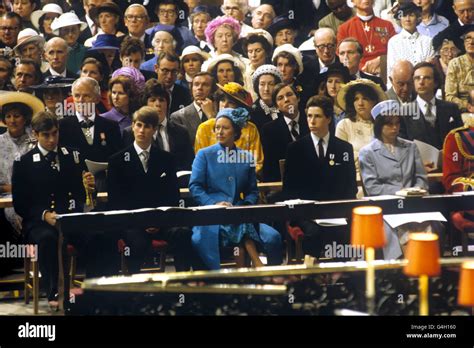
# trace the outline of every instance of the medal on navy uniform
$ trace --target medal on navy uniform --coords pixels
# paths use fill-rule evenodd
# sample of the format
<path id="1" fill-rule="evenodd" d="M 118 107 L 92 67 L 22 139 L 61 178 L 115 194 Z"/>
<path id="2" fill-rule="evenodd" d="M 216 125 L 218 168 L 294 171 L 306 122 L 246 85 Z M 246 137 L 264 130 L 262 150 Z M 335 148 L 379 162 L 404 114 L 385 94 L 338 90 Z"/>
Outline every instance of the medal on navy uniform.
<path id="1" fill-rule="evenodd" d="M 101 143 L 102 146 L 106 146 L 106 140 L 105 133 L 101 132 L 103 133 L 100 133 Z"/>
<path id="2" fill-rule="evenodd" d="M 329 164 L 330 166 L 334 166 L 335 164 L 334 157 L 336 156 L 333 154 L 329 154 L 329 158 L 330 158 Z"/>

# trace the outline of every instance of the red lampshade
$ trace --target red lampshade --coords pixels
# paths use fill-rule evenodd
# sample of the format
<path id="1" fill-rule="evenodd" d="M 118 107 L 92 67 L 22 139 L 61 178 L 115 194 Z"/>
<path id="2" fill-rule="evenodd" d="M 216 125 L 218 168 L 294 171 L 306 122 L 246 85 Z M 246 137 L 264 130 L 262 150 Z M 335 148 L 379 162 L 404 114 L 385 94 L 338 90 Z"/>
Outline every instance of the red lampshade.
<path id="1" fill-rule="evenodd" d="M 474 307 L 474 262 L 464 262 L 461 268 L 460 277 L 458 297 L 458 304 L 462 306 L 470 306 Z"/>
<path id="2" fill-rule="evenodd" d="M 382 247 L 386 244 L 384 231 L 382 209 L 376 206 L 364 206 L 353 208 L 351 234 L 351 245 L 378 248 Z"/>
<path id="3" fill-rule="evenodd" d="M 409 276 L 419 276 L 424 275 L 431 276 L 435 276 L 439 275 L 441 270 L 439 262 L 440 255 L 438 235 L 431 233 L 411 233 L 407 248 L 406 255 L 408 262 L 404 269 L 404 273 Z"/>

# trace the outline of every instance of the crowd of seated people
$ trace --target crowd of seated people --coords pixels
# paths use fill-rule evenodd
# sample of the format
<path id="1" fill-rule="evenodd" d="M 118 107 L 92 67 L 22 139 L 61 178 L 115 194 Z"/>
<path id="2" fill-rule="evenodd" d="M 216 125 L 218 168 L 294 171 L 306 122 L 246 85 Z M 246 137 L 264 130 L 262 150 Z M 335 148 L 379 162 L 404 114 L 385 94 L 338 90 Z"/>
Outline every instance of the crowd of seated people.
<path id="1" fill-rule="evenodd" d="M 262 201 L 256 182 L 282 182 L 282 190 L 269 199 L 340 200 L 390 194 L 415 186 L 433 193 L 459 191 L 455 178 L 470 178 L 474 172 L 474 2 L 470 0 L 445 1 L 452 14 L 430 1 L 377 1 L 373 0 L 287 1 L 261 0 L 259 7 L 246 0 L 222 0 L 220 6 L 189 0 L 127 1 L 89 0 L 53 3 L 38 0 L 4 1 L 0 11 L 0 155 L 0 194 L 12 194 L 13 207 L 1 211 L 2 240 L 25 241 L 39 245 L 39 263 L 47 296 L 53 302 L 57 291 L 56 214 L 82 212 L 98 192 L 108 192 L 108 201 L 94 206 L 99 210 L 128 209 L 179 205 L 178 171 L 191 171 L 189 189 L 195 205 L 253 205 Z M 87 276 L 118 273 L 117 238 L 122 239 L 131 250 L 128 262 L 130 271 L 139 272 L 154 240 L 166 240 L 177 271 L 220 268 L 222 246 L 241 246 L 249 255 L 254 266 L 265 266 L 258 254 L 266 254 L 267 265 L 281 264 L 287 227 L 300 227 L 304 234 L 303 251 L 318 258 L 325 243 L 335 240 L 347 244 L 350 225 L 327 228 L 302 218 L 284 225 L 270 221 L 254 224 L 199 226 L 163 227 L 117 231 L 116 238 L 105 237 L 104 231 L 93 231 L 86 237 L 73 232 L 68 242 L 87 253 Z M 382 256 L 387 259 L 402 257 L 408 228 L 385 228 L 389 243 Z M 436 163 L 423 159 L 414 140 L 444 151 L 444 159 Z M 474 221 L 473 213 L 467 209 L 452 216 L 455 231 Z M 218 151 L 248 158 L 246 163 L 222 163 Z M 92 175 L 87 166 L 88 161 L 108 163 L 108 169 Z M 443 173 L 443 182 L 428 183 L 427 173 Z M 431 221 L 425 231 L 446 229 Z"/>

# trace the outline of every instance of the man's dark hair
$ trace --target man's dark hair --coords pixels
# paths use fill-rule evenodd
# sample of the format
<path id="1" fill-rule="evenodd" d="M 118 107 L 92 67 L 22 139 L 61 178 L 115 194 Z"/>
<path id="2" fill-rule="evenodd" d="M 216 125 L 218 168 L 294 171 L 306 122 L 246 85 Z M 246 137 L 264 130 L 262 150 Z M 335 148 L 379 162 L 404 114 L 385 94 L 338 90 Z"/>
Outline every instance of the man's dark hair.
<path id="1" fill-rule="evenodd" d="M 311 107 L 317 107 L 321 108 L 323 112 L 325 117 L 328 118 L 332 119 L 334 112 L 334 108 L 333 101 L 331 98 L 324 96 L 314 96 L 310 97 L 306 104 L 305 112 L 308 114 L 308 109 Z"/>
<path id="2" fill-rule="evenodd" d="M 143 42 L 139 39 L 128 36 L 126 36 L 121 44 L 120 49 L 120 57 L 129 56 L 132 54 L 139 52 L 142 56 L 142 58 L 145 57 L 145 47 Z"/>
<path id="3" fill-rule="evenodd" d="M 212 96 L 216 90 L 217 87 L 216 84 L 214 77 L 208 72 L 201 71 L 201 72 L 196 73 L 191 82 L 191 92 L 192 94 L 192 90 L 193 82 L 196 77 L 203 76 L 207 76 L 211 78 L 211 91 L 209 95 L 211 98 Z"/>
<path id="4" fill-rule="evenodd" d="M 177 62 L 179 67 L 180 63 L 180 60 L 178 56 L 174 54 L 166 52 L 162 52 L 158 55 L 156 63 L 159 67 L 160 62 L 164 59 L 165 59 L 171 62 Z"/>
<path id="5" fill-rule="evenodd" d="M 428 67 L 426 68 L 431 68 L 433 72 L 433 74 L 435 85 L 435 89 L 439 88 L 439 87 L 441 83 L 441 78 L 440 74 L 436 68 L 435 65 L 429 62 L 424 61 L 416 64 L 413 69 L 413 73 L 414 75 L 415 71 L 421 68 Z"/>
<path id="6" fill-rule="evenodd" d="M 142 97 L 142 105 L 146 105 L 147 104 L 147 100 L 151 97 L 160 97 L 165 98 L 169 109 L 170 101 L 170 96 L 168 92 L 163 85 L 158 82 L 158 80 L 153 78 L 154 79 L 151 79 L 146 82 Z"/>
<path id="7" fill-rule="evenodd" d="M 293 84 L 280 83 L 275 86 L 275 87 L 272 94 L 272 99 L 273 105 L 277 105 L 276 101 L 278 93 L 284 88 L 286 87 L 290 87 L 291 89 L 298 98 L 299 98 L 299 95 Z"/>
<path id="8" fill-rule="evenodd" d="M 21 58 L 17 66 L 24 64 L 27 65 L 31 65 L 34 67 L 35 71 L 35 76 L 34 74 L 35 80 L 38 83 L 42 82 L 41 81 L 43 76 L 39 64 L 35 61 L 29 58 Z M 15 70 L 16 72 L 16 67 Z"/>
<path id="9" fill-rule="evenodd" d="M 51 130 L 56 127 L 57 128 L 59 128 L 58 123 L 57 116 L 52 113 L 48 111 L 43 111 L 36 113 L 33 117 L 31 122 L 31 126 L 34 131 L 38 133 L 43 132 L 47 132 Z"/>

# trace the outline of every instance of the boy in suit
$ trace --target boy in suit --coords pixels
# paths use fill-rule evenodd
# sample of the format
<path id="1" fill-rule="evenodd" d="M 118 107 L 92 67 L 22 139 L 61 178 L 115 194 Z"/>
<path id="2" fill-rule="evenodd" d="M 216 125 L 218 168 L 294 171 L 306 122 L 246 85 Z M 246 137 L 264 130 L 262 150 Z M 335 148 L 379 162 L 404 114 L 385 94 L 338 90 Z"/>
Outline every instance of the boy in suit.
<path id="1" fill-rule="evenodd" d="M 309 99 L 306 106 L 307 120 L 311 133 L 294 142 L 289 144 L 285 164 L 285 172 L 283 182 L 283 193 L 286 199 L 328 200 L 354 199 L 357 193 L 356 174 L 352 145 L 330 134 L 329 127 L 333 113 L 333 102 L 329 98 L 321 96 L 314 96 Z M 311 221 L 302 220 L 291 223 L 299 226 L 305 234 L 303 241 L 303 248 L 305 253 L 318 257 L 323 246 L 323 233 L 326 229 Z M 339 234 L 344 234 L 344 230 L 334 227 L 329 232 L 333 238 L 337 228 Z"/>
<path id="2" fill-rule="evenodd" d="M 39 112 L 33 118 L 31 123 L 33 134 L 38 140 L 38 145 L 14 163 L 12 179 L 12 189 L 13 203 L 15 210 L 22 218 L 23 233 L 27 242 L 38 245 L 38 260 L 44 286 L 52 306 L 58 305 L 56 300 L 58 279 L 58 232 L 55 226 L 57 214 L 83 212 L 86 196 L 86 190 L 94 190 L 94 178 L 92 174 L 85 171 L 85 166 L 79 152 L 68 147 L 58 145 L 59 133 L 57 117 L 49 112 Z M 96 268 L 104 266 L 104 262 L 99 262 L 98 258 L 104 250 L 104 244 L 97 243 L 96 234 L 90 233 L 84 234 L 79 231 L 68 231 L 64 238 L 77 247 L 84 247 L 87 262 L 88 276 L 94 276 L 103 273 Z"/>
<path id="3" fill-rule="evenodd" d="M 153 137 L 158 127 L 158 113 L 156 108 L 145 106 L 134 113 L 132 127 L 134 138 L 133 143 L 121 151 L 112 156 L 109 160 L 108 179 L 107 183 L 109 204 L 112 209 L 134 209 L 165 206 L 178 206 L 179 196 L 179 191 L 173 155 L 158 148 L 153 145 Z M 129 270 L 133 273 L 139 272 L 145 256 L 151 246 L 151 238 L 166 240 L 174 254 L 175 266 L 177 271 L 185 271 L 189 270 L 193 253 L 191 246 L 191 230 L 183 227 L 172 228 L 164 227 L 158 228 L 151 226 L 144 230 L 137 228 L 130 228 L 123 231 L 123 237 L 130 248 L 129 263 Z"/>

